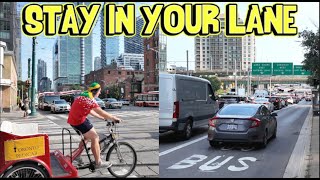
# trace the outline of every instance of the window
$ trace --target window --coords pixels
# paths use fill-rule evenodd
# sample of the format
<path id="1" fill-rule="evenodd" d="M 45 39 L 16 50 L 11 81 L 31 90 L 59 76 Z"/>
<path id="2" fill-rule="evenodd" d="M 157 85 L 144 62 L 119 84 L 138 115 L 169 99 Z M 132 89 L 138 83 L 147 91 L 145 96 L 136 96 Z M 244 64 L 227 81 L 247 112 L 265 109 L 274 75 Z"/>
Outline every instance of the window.
<path id="1" fill-rule="evenodd" d="M 0 32 L 0 38 L 5 39 L 10 39 L 10 33 L 8 32 Z"/>

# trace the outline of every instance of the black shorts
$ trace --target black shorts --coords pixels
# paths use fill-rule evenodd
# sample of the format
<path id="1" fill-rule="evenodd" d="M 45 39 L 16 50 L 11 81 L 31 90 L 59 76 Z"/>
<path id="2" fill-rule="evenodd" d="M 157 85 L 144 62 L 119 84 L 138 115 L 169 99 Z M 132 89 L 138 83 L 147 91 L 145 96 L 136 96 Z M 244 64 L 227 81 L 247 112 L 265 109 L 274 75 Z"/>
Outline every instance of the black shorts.
<path id="1" fill-rule="evenodd" d="M 89 120 L 87 118 L 82 124 L 75 126 L 71 125 L 74 129 L 78 130 L 83 134 L 84 134 L 93 128 L 93 126 Z M 80 135 L 80 134 L 77 130 L 76 132 Z"/>

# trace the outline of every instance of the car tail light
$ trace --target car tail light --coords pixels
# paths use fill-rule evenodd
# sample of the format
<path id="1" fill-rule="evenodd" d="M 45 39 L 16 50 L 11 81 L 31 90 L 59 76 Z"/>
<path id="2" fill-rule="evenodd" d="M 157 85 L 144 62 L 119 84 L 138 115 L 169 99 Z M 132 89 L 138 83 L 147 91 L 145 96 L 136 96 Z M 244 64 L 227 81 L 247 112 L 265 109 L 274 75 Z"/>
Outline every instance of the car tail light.
<path id="1" fill-rule="evenodd" d="M 216 120 L 220 118 L 216 116 L 214 117 L 209 120 L 209 126 L 216 127 Z"/>
<path id="2" fill-rule="evenodd" d="M 175 101 L 177 102 L 174 102 L 173 113 L 173 118 L 179 118 L 179 101 Z"/>
<path id="3" fill-rule="evenodd" d="M 255 118 L 250 118 L 249 120 L 253 121 L 250 127 L 251 128 L 258 127 L 261 123 L 261 121 L 259 119 Z"/>

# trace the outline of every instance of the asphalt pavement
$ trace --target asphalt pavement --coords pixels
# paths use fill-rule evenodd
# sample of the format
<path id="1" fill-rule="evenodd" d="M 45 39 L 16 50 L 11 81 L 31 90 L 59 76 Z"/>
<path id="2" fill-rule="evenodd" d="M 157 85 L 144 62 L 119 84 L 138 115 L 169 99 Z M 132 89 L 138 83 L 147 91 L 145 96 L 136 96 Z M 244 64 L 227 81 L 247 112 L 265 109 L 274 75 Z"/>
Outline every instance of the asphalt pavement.
<path id="1" fill-rule="evenodd" d="M 284 174 L 290 158 L 297 142 L 301 130 L 310 110 L 311 106 L 310 102 L 301 101 L 299 104 L 291 105 L 280 110 L 274 111 L 278 113 L 277 119 L 278 123 L 278 127 L 277 138 L 269 141 L 268 146 L 264 149 L 258 149 L 254 147 L 238 146 L 240 145 L 223 146 L 217 149 L 211 147 L 207 139 L 207 126 L 195 129 L 194 135 L 189 141 L 180 141 L 171 133 L 161 134 L 159 139 L 160 147 L 159 155 L 160 157 L 160 178 L 167 178 L 171 177 L 188 178 L 192 177 L 203 178 L 282 178 Z"/>

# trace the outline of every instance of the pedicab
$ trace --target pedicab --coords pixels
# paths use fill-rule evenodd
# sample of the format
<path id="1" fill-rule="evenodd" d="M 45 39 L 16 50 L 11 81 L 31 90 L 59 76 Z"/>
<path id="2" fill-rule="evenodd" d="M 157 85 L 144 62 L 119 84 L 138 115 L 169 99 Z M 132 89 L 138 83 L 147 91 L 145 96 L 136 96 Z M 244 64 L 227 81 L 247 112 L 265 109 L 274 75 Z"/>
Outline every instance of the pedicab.
<path id="1" fill-rule="evenodd" d="M 49 135 L 42 133 L 38 133 L 38 124 L 32 123 L 22 124 L 18 124 L 7 121 L 1 122 L 0 133 L 0 177 L 3 178 L 69 178 L 78 177 L 78 172 L 67 157 L 63 155 L 61 151 L 57 150 L 50 152 L 49 145 Z"/>
<path id="2" fill-rule="evenodd" d="M 66 128 L 62 128 L 62 152 L 59 150 L 54 150 L 50 153 L 49 142 L 49 135 L 42 133 L 38 133 L 38 124 L 34 123 L 22 124 L 18 124 L 7 121 L 1 122 L 0 131 L 0 153 L 0 167 L 0 178 L 54 178 L 71 178 L 78 177 L 78 169 L 90 169 L 88 170 L 95 173 L 95 162 L 91 158 L 89 152 L 92 148 L 88 148 L 81 133 L 81 141 L 83 142 L 84 146 L 80 148 L 79 147 L 72 151 L 71 131 Z M 99 141 L 101 149 L 100 153 L 102 154 L 106 152 L 106 160 L 111 162 L 112 166 L 108 168 L 109 173 L 115 177 L 120 178 L 128 177 L 135 169 L 137 162 L 137 155 L 135 149 L 127 142 L 118 141 L 118 136 L 115 123 L 107 121 L 106 126 L 108 130 L 108 135 L 107 135 Z M 88 157 L 89 163 L 82 163 L 75 165 L 73 163 L 81 154 L 84 149 Z M 65 132 L 68 132 L 70 139 L 70 155 L 65 155 L 64 140 Z"/>

